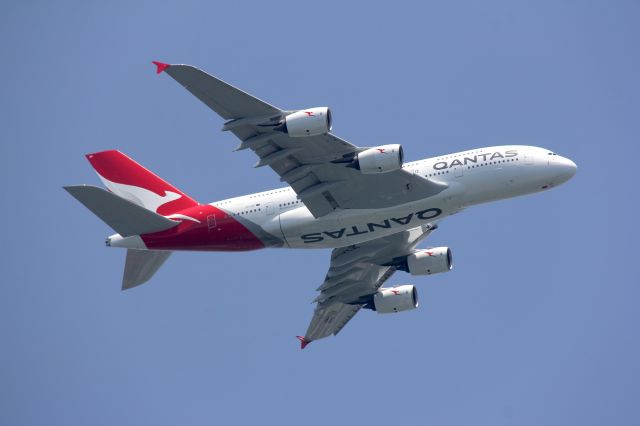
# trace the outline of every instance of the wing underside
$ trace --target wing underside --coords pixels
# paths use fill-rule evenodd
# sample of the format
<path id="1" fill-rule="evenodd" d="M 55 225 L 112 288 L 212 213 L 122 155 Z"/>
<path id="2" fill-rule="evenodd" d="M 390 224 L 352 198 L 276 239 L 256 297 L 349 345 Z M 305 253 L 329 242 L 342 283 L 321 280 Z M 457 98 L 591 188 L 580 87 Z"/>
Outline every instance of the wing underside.
<path id="1" fill-rule="evenodd" d="M 230 131 L 242 141 L 236 150 L 250 149 L 259 157 L 255 167 L 269 166 L 280 176 L 280 180 L 289 184 L 300 199 L 315 217 L 321 217 L 337 209 L 367 209 L 384 208 L 423 199 L 436 194 L 445 189 L 446 185 L 427 179 L 404 170 L 381 174 L 363 174 L 359 171 L 346 165 L 344 158 L 350 158 L 366 148 L 360 148 L 330 133 L 306 137 L 291 137 L 286 133 L 277 130 L 284 117 L 292 112 L 280 109 L 194 67 L 187 65 L 168 65 L 162 69 L 226 121 L 223 130 Z"/>
<path id="2" fill-rule="evenodd" d="M 333 250 L 329 269 L 322 285 L 317 290 L 321 292 L 316 299 L 317 304 L 310 324 L 304 336 L 299 336 L 304 346 L 314 340 L 337 334 L 347 323 L 370 299 L 377 291 L 396 271 L 394 266 L 384 266 L 394 259 L 406 255 L 411 254 L 419 242 L 426 238 L 437 226 L 433 224 L 425 224 L 423 226 L 365 243 Z"/>

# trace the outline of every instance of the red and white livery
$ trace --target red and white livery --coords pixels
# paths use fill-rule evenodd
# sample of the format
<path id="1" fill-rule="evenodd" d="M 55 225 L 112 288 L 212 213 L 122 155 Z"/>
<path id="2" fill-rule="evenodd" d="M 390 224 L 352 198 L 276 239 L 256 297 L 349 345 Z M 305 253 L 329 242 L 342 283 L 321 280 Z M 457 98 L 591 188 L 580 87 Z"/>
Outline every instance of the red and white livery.
<path id="1" fill-rule="evenodd" d="M 575 163 L 546 149 L 530 146 L 511 145 L 481 148 L 405 163 L 402 146 L 395 144 L 373 147 L 357 147 L 331 133 L 332 119 L 330 108 L 318 107 L 292 111 L 280 109 L 254 97 L 192 66 L 156 63 L 158 73 L 166 72 L 226 121 L 222 129 L 231 132 L 241 140 L 237 150 L 250 149 L 259 157 L 255 167 L 269 166 L 287 186 L 273 190 L 205 204 L 198 202 L 119 151 L 111 150 L 86 155 L 107 190 L 88 185 L 66 186 L 66 190 L 117 232 L 105 240 L 108 246 L 128 249 L 122 289 L 132 288 L 149 280 L 174 250 L 243 251 L 270 248 L 332 248 L 330 268 L 318 289 L 317 304 L 305 336 L 298 336 L 302 349 L 310 342 L 339 332 L 362 307 L 385 314 L 418 308 L 417 288 L 411 284 L 384 288 L 383 284 L 398 270 L 415 275 L 427 275 L 452 270 L 452 256 L 449 247 L 417 249 L 418 244 L 437 228 L 439 220 L 473 205 L 547 190 L 569 180 L 577 172 Z"/>

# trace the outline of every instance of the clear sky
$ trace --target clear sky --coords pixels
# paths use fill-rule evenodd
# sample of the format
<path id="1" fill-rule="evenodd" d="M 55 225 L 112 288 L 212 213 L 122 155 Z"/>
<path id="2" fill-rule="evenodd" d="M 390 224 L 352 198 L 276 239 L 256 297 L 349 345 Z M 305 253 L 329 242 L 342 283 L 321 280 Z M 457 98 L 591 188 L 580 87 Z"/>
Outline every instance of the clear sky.
<path id="1" fill-rule="evenodd" d="M 636 1 L 554 1 L 479 1 L 374 2 L 2 2 L 0 10 L 0 132 L 4 222 L 0 263 L 0 425 L 139 425 L 357 424 L 492 425 L 640 425 L 640 325 L 637 231 L 640 110 L 640 4 Z M 574 160 L 580 168 L 572 181 L 549 192 L 472 208 L 443 222 L 427 244 L 452 246 L 456 265 L 451 273 L 426 278 L 395 274 L 390 283 L 415 283 L 421 294 L 420 309 L 390 317 L 362 311 L 338 336 L 315 342 L 302 352 L 294 335 L 304 333 L 313 311 L 312 300 L 329 264 L 329 251 L 266 250 L 242 254 L 176 253 L 149 284 L 124 293 L 119 290 L 125 252 L 104 247 L 104 237 L 113 232 L 61 189 L 64 184 L 99 183 L 83 154 L 117 147 L 203 203 L 280 186 L 277 176 L 269 169 L 251 169 L 256 159 L 250 151 L 234 153 L 235 137 L 219 131 L 223 121 L 167 76 L 156 76 L 151 60 L 193 64 L 285 109 L 330 105 L 336 134 L 361 147 L 402 142 L 408 161 L 487 145 L 528 144 L 546 147 Z"/>

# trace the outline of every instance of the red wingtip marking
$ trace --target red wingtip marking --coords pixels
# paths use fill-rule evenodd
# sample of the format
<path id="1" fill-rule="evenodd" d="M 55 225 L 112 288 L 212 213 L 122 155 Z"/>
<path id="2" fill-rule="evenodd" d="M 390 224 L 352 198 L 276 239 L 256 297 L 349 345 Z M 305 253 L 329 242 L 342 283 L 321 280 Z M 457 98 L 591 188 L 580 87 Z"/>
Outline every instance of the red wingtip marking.
<path id="1" fill-rule="evenodd" d="M 159 74 L 162 73 L 166 68 L 170 67 L 170 64 L 168 64 L 156 61 L 152 61 L 152 63 L 156 65 L 157 69 L 156 71 L 158 75 Z"/>
<path id="2" fill-rule="evenodd" d="M 304 349 L 310 342 L 311 341 L 307 341 L 304 336 L 296 336 L 299 341 L 300 339 L 301 345 L 301 349 Z"/>

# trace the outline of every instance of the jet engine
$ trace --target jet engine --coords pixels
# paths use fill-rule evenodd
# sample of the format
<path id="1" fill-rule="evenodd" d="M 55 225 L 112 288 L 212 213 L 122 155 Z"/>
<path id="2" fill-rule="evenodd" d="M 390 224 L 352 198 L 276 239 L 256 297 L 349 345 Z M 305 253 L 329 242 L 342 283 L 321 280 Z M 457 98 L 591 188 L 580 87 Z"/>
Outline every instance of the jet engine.
<path id="1" fill-rule="evenodd" d="M 403 150 L 401 144 L 390 144 L 367 149 L 357 154 L 357 161 L 358 167 L 363 174 L 373 174 L 393 172 L 402 168 L 403 162 Z"/>
<path id="2" fill-rule="evenodd" d="M 381 288 L 373 297 L 373 307 L 379 314 L 388 313 L 392 313 L 415 309 L 418 307 L 418 295 L 416 287 L 413 285 L 404 285 L 391 288 Z"/>
<path id="3" fill-rule="evenodd" d="M 332 119 L 329 107 L 317 107 L 295 112 L 286 116 L 284 122 L 279 130 L 283 131 L 291 137 L 303 137 L 314 136 L 328 133 L 332 127 L 331 123 Z"/>
<path id="4" fill-rule="evenodd" d="M 407 267 L 406 271 L 414 275 L 427 275 L 444 272 L 449 272 L 452 268 L 452 255 L 451 250 L 447 247 L 438 247 L 422 250 L 417 250 L 406 258 Z"/>

